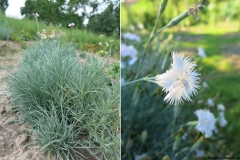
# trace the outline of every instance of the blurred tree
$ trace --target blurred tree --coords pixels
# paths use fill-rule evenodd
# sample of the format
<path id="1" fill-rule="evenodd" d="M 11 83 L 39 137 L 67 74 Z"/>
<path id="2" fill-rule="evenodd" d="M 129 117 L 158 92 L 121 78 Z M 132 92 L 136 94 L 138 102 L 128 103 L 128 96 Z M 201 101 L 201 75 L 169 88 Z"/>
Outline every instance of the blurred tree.
<path id="1" fill-rule="evenodd" d="M 89 22 L 87 26 L 87 29 L 92 31 L 96 33 L 103 33 L 109 36 L 113 34 L 120 36 L 120 6 L 118 2 L 116 6 L 112 3 L 110 3 L 106 9 L 101 13 L 97 14 L 94 14 L 94 11 L 92 12 L 90 17 L 89 18 Z M 95 8 L 95 13 L 97 9 L 98 8 Z"/>
<path id="2" fill-rule="evenodd" d="M 8 2 L 8 0 L 0 0 L 0 9 L 4 14 L 6 10 L 9 5 Z"/>
<path id="3" fill-rule="evenodd" d="M 21 7 L 21 15 L 25 15 L 26 18 L 34 19 L 33 18 L 32 14 L 37 12 L 40 15 L 38 19 L 43 21 L 47 24 L 61 24 L 62 26 L 66 26 L 73 21 L 78 28 L 82 28 L 86 10 L 86 6 L 89 2 L 86 0 L 68 0 L 70 1 L 64 0 L 26 0 L 25 5 L 24 7 Z M 79 10 L 82 10 L 82 14 L 81 17 L 78 13 Z"/>

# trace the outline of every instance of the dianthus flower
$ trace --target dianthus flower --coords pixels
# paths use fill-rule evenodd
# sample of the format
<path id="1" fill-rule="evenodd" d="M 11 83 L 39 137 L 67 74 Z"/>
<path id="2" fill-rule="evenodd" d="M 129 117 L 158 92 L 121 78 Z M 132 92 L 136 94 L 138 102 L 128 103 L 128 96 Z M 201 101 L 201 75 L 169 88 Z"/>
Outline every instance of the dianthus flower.
<path id="1" fill-rule="evenodd" d="M 213 114 L 208 110 L 199 109 L 194 112 L 195 114 L 198 118 L 198 123 L 196 127 L 195 128 L 204 134 L 205 134 L 206 139 L 207 138 L 211 137 L 215 128 L 216 119 L 215 118 Z"/>
<path id="2" fill-rule="evenodd" d="M 194 95 L 197 93 L 197 89 L 201 86 L 197 85 L 199 84 L 199 74 L 193 68 L 197 65 L 195 64 L 191 63 L 188 57 L 184 58 L 184 54 L 182 53 L 178 54 L 176 53 L 172 53 L 173 62 L 172 63 L 172 68 L 164 73 L 156 77 L 156 83 L 163 87 L 163 89 L 167 94 L 167 95 L 164 100 L 168 102 L 170 102 L 170 104 L 177 104 L 182 103 L 184 99 L 185 100 L 191 101 L 191 100 L 190 96 Z"/>

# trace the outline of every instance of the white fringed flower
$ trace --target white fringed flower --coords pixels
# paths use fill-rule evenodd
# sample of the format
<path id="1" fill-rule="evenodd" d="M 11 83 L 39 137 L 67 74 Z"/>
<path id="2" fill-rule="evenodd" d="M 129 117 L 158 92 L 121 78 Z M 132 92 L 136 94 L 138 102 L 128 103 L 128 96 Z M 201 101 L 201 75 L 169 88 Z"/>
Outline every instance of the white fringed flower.
<path id="1" fill-rule="evenodd" d="M 198 124 L 195 128 L 204 134 L 205 134 L 206 139 L 207 138 L 211 137 L 215 128 L 216 119 L 215 118 L 213 114 L 208 110 L 199 109 L 194 112 L 195 114 L 198 118 Z"/>
<path id="2" fill-rule="evenodd" d="M 219 117 L 218 121 L 219 119 L 219 124 L 221 127 L 225 127 L 227 125 L 227 121 L 224 116 L 224 112 L 220 111 L 222 112 L 219 112 Z"/>
<path id="3" fill-rule="evenodd" d="M 197 93 L 197 89 L 201 86 L 197 85 L 199 84 L 199 79 L 199 75 L 195 70 L 194 72 L 194 68 L 197 64 L 193 64 L 186 56 L 184 59 L 184 54 L 182 53 L 178 54 L 176 53 L 172 53 L 173 62 L 172 64 L 172 68 L 165 73 L 156 77 L 156 83 L 161 86 L 163 87 L 163 89 L 167 94 L 167 95 L 164 100 L 168 102 L 170 102 L 170 104 L 177 104 L 182 103 L 184 99 L 185 100 L 191 101 L 191 100 L 190 96 L 194 95 Z"/>

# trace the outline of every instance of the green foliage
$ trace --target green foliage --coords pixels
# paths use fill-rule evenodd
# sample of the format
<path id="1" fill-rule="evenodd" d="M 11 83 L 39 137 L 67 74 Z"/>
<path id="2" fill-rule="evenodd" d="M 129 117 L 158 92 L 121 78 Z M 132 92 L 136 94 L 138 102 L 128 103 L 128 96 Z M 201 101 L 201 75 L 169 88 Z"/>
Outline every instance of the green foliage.
<path id="1" fill-rule="evenodd" d="M 89 18 L 89 22 L 87 26 L 87 29 L 94 32 L 99 34 L 102 33 L 106 34 L 108 36 L 115 34 L 115 35 L 120 36 L 120 8 L 119 4 L 115 9 L 114 6 L 111 2 L 110 4 L 102 13 L 93 15 Z"/>
<path id="2" fill-rule="evenodd" d="M 97 54 L 103 57 L 109 54 L 108 53 L 108 52 L 101 50 L 97 52 Z"/>
<path id="3" fill-rule="evenodd" d="M 0 13 L 2 11 L 4 14 L 6 10 L 9 5 L 8 2 L 8 0 L 0 0 Z"/>
<path id="4" fill-rule="evenodd" d="M 3 40 L 9 40 L 11 35 L 13 31 L 12 29 L 2 24 L 0 24 L 0 39 Z"/>
<path id="5" fill-rule="evenodd" d="M 119 79 L 120 75 L 120 64 L 116 62 L 114 63 L 112 63 L 111 67 L 112 68 L 107 70 L 107 74 L 116 79 L 116 78 Z"/>
<path id="6" fill-rule="evenodd" d="M 48 24 L 61 24 L 61 25 L 66 27 L 69 23 L 74 22 L 78 29 L 83 28 L 83 23 L 85 15 L 84 12 L 82 16 L 80 16 L 76 13 L 74 12 L 79 9 L 78 7 L 82 5 L 85 5 L 86 1 L 77 2 L 72 0 L 67 3 L 66 0 L 57 0 L 56 2 L 47 0 L 39 0 L 35 1 L 31 0 L 27 0 L 25 3 L 25 6 L 21 8 L 21 14 L 26 16 L 28 18 L 33 19 L 34 17 L 32 14 L 37 12 L 40 16 L 37 18 L 42 21 L 43 21 Z M 67 5 L 70 7 L 65 7 Z"/>
<path id="7" fill-rule="evenodd" d="M 39 144 L 41 152 L 53 154 L 58 159 L 78 159 L 83 158 L 80 153 L 81 149 L 88 150 L 90 154 L 98 159 L 113 159 L 113 157 L 119 157 L 119 146 L 120 136 L 119 125 L 120 121 L 119 116 L 119 104 L 120 98 L 119 94 L 120 90 L 118 83 L 112 80 L 104 73 L 107 65 L 98 59 L 90 56 L 84 63 L 79 64 L 74 51 L 75 49 L 69 45 L 55 40 L 46 40 L 38 42 L 35 46 L 28 48 L 20 65 L 16 72 L 11 74 L 8 87 L 13 97 L 12 102 L 14 106 L 13 109 L 21 113 L 18 121 L 31 124 L 31 131 L 36 135 L 33 144 Z M 113 86 L 107 86 L 110 82 Z"/>
<path id="8" fill-rule="evenodd" d="M 94 34 L 93 32 L 74 28 L 70 29 L 54 26 L 48 26 L 41 22 L 38 23 L 39 27 L 41 33 L 44 28 L 46 31 L 46 33 L 50 33 L 54 31 L 58 31 L 60 30 L 66 34 L 67 35 L 62 37 L 62 38 L 65 42 L 69 42 L 74 43 L 74 45 L 79 47 L 79 45 L 82 50 L 85 50 L 90 51 L 95 53 L 99 51 L 100 50 L 108 50 L 110 46 L 112 47 L 111 52 L 115 54 L 111 54 L 113 55 L 119 55 L 119 39 L 114 36 L 107 37 L 103 35 Z M 10 39 L 14 41 L 20 42 L 24 40 L 35 40 L 39 38 L 37 34 L 37 27 L 35 19 L 34 21 L 27 19 L 19 19 L 9 18 L 2 14 L 0 14 L 0 20 L 2 23 L 2 25 L 7 26 L 13 29 L 13 31 L 11 35 L 10 34 Z M 107 42 L 111 45 L 109 46 L 104 45 L 100 46 L 99 42 L 103 43 Z"/>

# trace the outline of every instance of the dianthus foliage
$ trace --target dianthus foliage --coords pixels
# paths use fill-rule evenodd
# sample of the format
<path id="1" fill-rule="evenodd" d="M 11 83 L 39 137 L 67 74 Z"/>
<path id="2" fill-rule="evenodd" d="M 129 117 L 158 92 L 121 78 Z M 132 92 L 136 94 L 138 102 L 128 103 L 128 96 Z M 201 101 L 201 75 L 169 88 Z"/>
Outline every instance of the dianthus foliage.
<path id="1" fill-rule="evenodd" d="M 15 72 L 11 73 L 8 88 L 13 96 L 12 104 L 14 110 L 21 113 L 18 119 L 20 122 L 30 124 L 30 130 L 35 140 L 29 145 L 39 144 L 42 152 L 56 157 L 56 159 L 86 159 L 85 155 L 81 153 L 87 150 L 91 155 L 97 159 L 117 159 L 119 156 L 119 143 L 120 139 L 119 122 L 119 104 L 120 98 L 119 93 L 120 91 L 118 81 L 111 79 L 105 73 L 107 65 L 102 60 L 89 56 L 83 64 L 79 62 L 75 54 L 75 50 L 68 44 L 64 44 L 57 40 L 45 40 L 39 42 L 35 45 L 27 49 L 25 54 L 19 66 Z"/>

